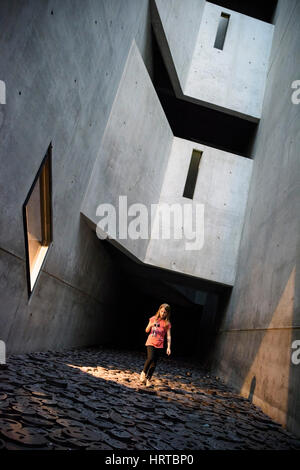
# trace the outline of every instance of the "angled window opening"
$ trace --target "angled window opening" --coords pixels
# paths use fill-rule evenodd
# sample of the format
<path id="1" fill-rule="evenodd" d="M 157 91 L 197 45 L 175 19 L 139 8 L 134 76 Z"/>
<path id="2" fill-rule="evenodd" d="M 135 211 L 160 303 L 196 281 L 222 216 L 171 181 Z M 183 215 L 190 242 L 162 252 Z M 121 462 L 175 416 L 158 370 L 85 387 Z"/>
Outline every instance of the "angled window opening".
<path id="1" fill-rule="evenodd" d="M 230 15 L 222 12 L 220 17 L 216 36 L 215 40 L 214 47 L 220 50 L 223 50 L 224 45 L 228 26 L 229 22 Z"/>
<path id="2" fill-rule="evenodd" d="M 23 205 L 23 217 L 25 241 L 26 263 L 28 294 L 30 298 L 50 245 L 52 241 L 52 180 L 51 173 L 52 145 L 50 144 L 40 167 Z"/>
<path id="3" fill-rule="evenodd" d="M 191 158 L 187 176 L 184 190 L 183 195 L 183 197 L 193 199 L 199 168 L 200 161 L 202 156 L 202 152 L 194 149 Z"/>

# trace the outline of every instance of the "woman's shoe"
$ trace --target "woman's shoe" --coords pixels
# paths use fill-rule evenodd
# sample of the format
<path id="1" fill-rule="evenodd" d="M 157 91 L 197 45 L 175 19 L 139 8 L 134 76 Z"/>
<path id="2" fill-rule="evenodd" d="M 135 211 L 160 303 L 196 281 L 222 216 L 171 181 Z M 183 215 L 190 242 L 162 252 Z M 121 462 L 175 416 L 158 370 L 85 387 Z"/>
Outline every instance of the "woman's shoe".
<path id="1" fill-rule="evenodd" d="M 142 371 L 140 375 L 140 382 L 145 383 L 146 383 L 146 375 L 144 371 Z"/>
<path id="2" fill-rule="evenodd" d="M 151 386 L 151 380 L 147 379 L 146 383 L 146 387 L 147 387 Z"/>

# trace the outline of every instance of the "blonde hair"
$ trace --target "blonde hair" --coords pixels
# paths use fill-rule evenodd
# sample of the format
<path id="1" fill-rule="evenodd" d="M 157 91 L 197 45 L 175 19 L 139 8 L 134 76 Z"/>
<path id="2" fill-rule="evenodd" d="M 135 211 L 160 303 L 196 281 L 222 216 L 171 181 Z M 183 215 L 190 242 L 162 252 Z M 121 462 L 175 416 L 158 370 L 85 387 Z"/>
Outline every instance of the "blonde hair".
<path id="1" fill-rule="evenodd" d="M 171 308 L 169 304 L 165 303 L 164 303 L 160 305 L 155 315 L 155 320 L 156 322 L 159 317 L 159 314 L 161 307 L 165 307 L 167 314 L 166 318 L 164 319 L 165 323 L 165 328 L 167 328 L 170 322 Z"/>

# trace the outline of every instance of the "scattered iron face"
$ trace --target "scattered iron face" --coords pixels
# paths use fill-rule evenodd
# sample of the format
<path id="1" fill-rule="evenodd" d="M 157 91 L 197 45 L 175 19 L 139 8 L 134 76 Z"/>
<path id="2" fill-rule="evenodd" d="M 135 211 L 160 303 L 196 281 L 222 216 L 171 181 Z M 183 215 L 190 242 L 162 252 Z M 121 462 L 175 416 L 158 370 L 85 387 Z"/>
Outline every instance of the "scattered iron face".
<path id="1" fill-rule="evenodd" d="M 0 449 L 41 449 L 128 450 L 249 449 L 300 449 L 300 442 L 244 398 L 234 393 L 219 380 L 200 368 L 168 358 L 160 360 L 153 378 L 154 386 L 148 391 L 138 380 L 145 359 L 144 355 L 125 351 L 89 348 L 84 350 L 59 352 L 43 352 L 9 357 L 9 368 L 0 371 Z"/>

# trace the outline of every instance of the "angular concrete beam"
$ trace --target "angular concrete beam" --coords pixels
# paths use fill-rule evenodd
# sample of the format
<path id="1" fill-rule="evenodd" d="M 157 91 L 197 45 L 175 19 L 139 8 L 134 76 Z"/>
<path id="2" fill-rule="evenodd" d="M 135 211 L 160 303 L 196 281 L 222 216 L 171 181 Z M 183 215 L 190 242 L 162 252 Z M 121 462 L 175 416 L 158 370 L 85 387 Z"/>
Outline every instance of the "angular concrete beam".
<path id="1" fill-rule="evenodd" d="M 108 226 L 102 228 L 101 234 L 135 261 L 232 287 L 235 280 L 235 271 L 252 167 L 252 160 L 182 139 L 174 137 L 135 42 L 133 42 L 126 63 L 112 109 L 82 205 L 81 211 L 90 225 L 95 229 L 102 218 L 97 209 L 100 204 L 109 204 L 116 210 L 116 234 L 114 235 Z M 171 221 L 171 238 L 166 240 L 161 237 L 157 240 L 153 237 L 153 227 L 160 214 L 159 210 L 162 204 L 178 204 L 181 209 L 187 203 L 193 210 L 198 203 L 204 205 L 204 246 L 190 251 L 185 249 L 186 232 L 181 240 L 174 239 L 174 230 L 175 220 Z M 135 239 L 130 236 L 124 237 L 120 235 L 119 216 L 126 214 L 121 210 L 119 196 L 127 196 L 127 211 L 132 204 L 142 204 L 148 211 L 148 237 Z M 194 149 L 202 153 L 193 199 L 182 197 L 192 154 Z M 126 230 L 132 221 L 129 212 Z M 187 224 L 196 222 L 188 219 Z"/>
<path id="2" fill-rule="evenodd" d="M 188 2 L 180 0 L 151 0 L 151 19 L 154 31 L 156 36 L 174 88 L 177 95 L 182 95 L 182 90 L 184 90 L 192 60 L 194 50 L 199 32 L 202 16 L 205 4 L 205 0 L 188 0 Z"/>
<path id="3" fill-rule="evenodd" d="M 204 209 L 204 243 L 201 249 L 188 249 L 188 238 L 164 240 L 150 239 L 145 262 L 153 265 L 187 274 L 192 274 L 200 278 L 232 286 L 235 281 L 237 259 L 246 208 L 249 187 L 253 164 L 253 160 L 186 140 L 174 137 L 159 201 L 161 207 L 165 204 L 178 204 L 182 207 L 186 204 L 191 205 L 193 213 L 196 214 L 196 206 L 202 204 Z M 193 150 L 202 152 L 193 199 L 188 198 L 183 196 L 186 179 Z M 179 221 L 171 218 L 171 234 L 174 230 L 174 225 Z M 193 214 L 192 227 L 195 232 L 197 218 Z M 195 236 L 192 242 L 196 248 L 197 240 Z M 184 223 L 192 223 L 184 217 Z"/>
<path id="4" fill-rule="evenodd" d="M 177 0 L 152 0 L 152 21 L 155 34 L 157 39 L 177 97 L 251 121 L 258 122 L 261 116 L 263 100 L 272 42 L 274 26 L 264 22 L 208 2 L 201 1 L 197 2 L 198 12 L 190 2 L 181 2 Z M 229 15 L 228 25 L 224 43 L 221 49 L 214 47 L 219 24 L 222 14 Z"/>
<path id="5" fill-rule="evenodd" d="M 104 203 L 112 204 L 117 210 L 119 206 L 119 195 L 126 195 L 128 204 L 141 203 L 149 207 L 159 201 L 163 178 L 172 142 L 173 135 L 135 41 L 133 40 L 128 56 L 97 157 L 83 202 L 81 211 L 95 227 L 100 218 L 96 213 L 98 205 Z M 120 244 L 137 258 L 143 260 L 147 250 L 148 240 L 141 240 L 123 239 Z"/>

